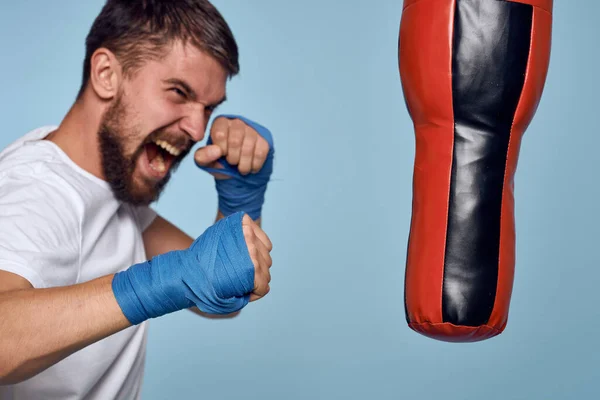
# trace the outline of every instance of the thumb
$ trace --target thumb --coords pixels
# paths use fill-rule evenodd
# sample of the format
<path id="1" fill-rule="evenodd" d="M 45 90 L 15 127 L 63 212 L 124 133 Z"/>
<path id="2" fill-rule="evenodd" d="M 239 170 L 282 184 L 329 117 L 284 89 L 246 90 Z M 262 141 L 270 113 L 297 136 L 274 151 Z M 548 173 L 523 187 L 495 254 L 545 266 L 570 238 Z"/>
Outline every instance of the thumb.
<path id="1" fill-rule="evenodd" d="M 216 161 L 222 156 L 222 152 L 219 146 L 215 145 L 209 145 L 199 148 L 195 153 L 194 158 L 197 164 L 201 166 L 206 167 L 212 164 Z"/>
<path id="2" fill-rule="evenodd" d="M 254 231 L 253 227 L 257 225 L 247 213 L 244 213 L 244 214 L 242 218 L 242 228 L 250 229 L 250 233 L 254 233 Z"/>

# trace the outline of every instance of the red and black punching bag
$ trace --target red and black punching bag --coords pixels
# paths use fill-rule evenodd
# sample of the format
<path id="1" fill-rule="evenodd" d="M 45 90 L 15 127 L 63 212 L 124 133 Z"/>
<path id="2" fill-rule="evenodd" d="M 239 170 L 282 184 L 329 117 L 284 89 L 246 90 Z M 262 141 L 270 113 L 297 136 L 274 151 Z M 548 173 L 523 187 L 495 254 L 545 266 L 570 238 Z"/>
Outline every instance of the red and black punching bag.
<path id="1" fill-rule="evenodd" d="M 502 332 L 507 322 L 515 268 L 514 179 L 522 137 L 537 110 L 545 83 L 550 56 L 553 0 L 404 0 L 399 39 L 399 70 L 407 108 L 414 125 L 416 144 L 413 183 L 413 201 L 405 279 L 405 308 L 407 321 L 412 329 L 431 338 L 454 342 L 468 342 L 488 339 Z"/>

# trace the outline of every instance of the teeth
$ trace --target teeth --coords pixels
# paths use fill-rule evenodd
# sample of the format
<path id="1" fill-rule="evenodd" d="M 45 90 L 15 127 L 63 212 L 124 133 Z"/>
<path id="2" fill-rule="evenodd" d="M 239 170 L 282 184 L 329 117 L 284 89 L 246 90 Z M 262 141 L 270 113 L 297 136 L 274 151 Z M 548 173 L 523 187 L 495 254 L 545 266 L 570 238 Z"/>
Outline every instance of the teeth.
<path id="1" fill-rule="evenodd" d="M 150 164 L 150 167 L 154 170 L 160 173 L 162 173 L 166 171 L 166 166 L 165 166 L 163 157 L 159 154 L 158 154 Z"/>
<path id="2" fill-rule="evenodd" d="M 179 156 L 181 152 L 182 151 L 178 149 L 167 142 L 163 140 L 156 140 L 155 143 L 175 157 Z"/>

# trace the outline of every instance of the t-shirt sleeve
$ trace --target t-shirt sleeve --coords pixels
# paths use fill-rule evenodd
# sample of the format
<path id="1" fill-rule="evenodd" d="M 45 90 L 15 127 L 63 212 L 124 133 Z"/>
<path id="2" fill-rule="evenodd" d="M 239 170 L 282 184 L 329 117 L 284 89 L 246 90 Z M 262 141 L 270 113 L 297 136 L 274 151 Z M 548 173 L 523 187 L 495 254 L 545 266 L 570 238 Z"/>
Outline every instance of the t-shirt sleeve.
<path id="1" fill-rule="evenodd" d="M 1 176 L 0 181 L 0 269 L 19 275 L 28 280 L 34 288 L 43 288 L 75 284 L 78 280 L 80 267 L 80 221 L 76 199 L 70 197 L 63 187 L 49 180 L 45 181 L 19 177 Z"/>

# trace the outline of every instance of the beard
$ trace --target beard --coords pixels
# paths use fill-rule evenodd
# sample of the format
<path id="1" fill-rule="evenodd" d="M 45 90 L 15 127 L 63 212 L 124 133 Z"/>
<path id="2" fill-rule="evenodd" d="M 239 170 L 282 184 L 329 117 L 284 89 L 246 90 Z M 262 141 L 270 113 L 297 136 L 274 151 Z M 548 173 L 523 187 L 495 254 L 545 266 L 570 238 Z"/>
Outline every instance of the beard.
<path id="1" fill-rule="evenodd" d="M 103 174 L 117 200 L 137 206 L 142 205 L 148 205 L 157 200 L 170 179 L 172 172 L 176 170 L 180 162 L 188 153 L 189 149 L 183 152 L 173 161 L 169 170 L 161 180 L 154 181 L 135 176 L 136 168 L 139 158 L 145 150 L 145 146 L 160 137 L 166 136 L 165 132 L 161 129 L 151 132 L 140 144 L 141 130 L 126 125 L 128 118 L 128 111 L 121 92 L 105 113 L 99 127 L 98 136 Z M 132 147 L 131 143 L 136 141 L 139 143 L 135 149 L 127 154 L 127 149 Z"/>

